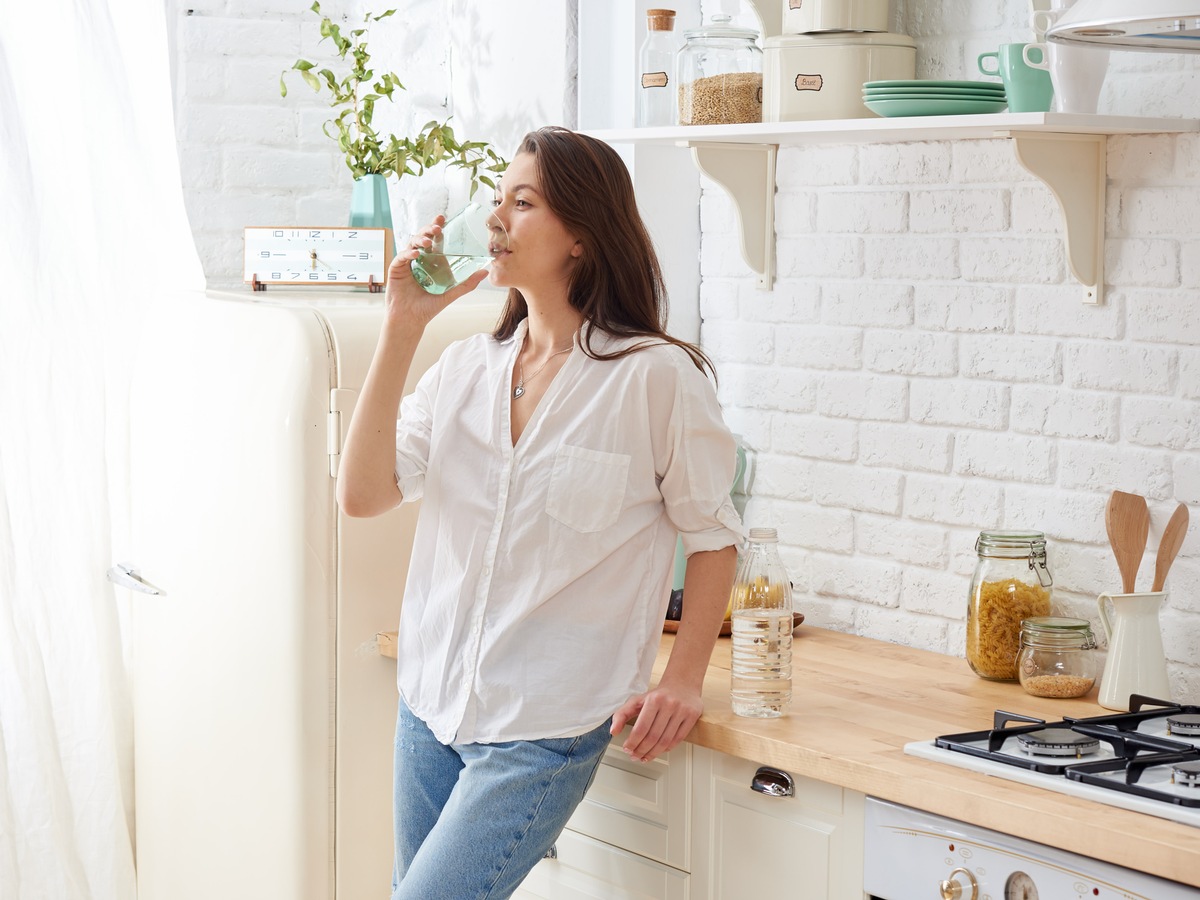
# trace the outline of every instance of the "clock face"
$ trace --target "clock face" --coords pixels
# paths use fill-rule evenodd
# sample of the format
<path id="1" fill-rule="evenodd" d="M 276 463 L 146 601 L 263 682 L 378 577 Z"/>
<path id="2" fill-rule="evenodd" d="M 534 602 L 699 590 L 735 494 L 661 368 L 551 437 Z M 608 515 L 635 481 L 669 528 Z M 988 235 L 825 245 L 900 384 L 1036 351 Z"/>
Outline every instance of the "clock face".
<path id="1" fill-rule="evenodd" d="M 244 235 L 244 281 L 264 285 L 320 285 L 357 286 L 382 285 L 393 254 L 393 242 L 390 229 L 351 227 L 298 228 L 246 227 Z"/>

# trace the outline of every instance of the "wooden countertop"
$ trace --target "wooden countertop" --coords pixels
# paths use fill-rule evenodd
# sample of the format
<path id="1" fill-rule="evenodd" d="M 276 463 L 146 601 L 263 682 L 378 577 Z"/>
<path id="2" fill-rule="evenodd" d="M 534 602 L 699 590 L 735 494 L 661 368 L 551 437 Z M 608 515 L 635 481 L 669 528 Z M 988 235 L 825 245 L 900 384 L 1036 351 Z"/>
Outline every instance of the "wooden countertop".
<path id="1" fill-rule="evenodd" d="M 937 736 L 990 728 L 995 709 L 1059 720 L 1065 715 L 1092 716 L 1109 713 L 1095 702 L 1095 690 L 1084 699 L 1056 700 L 1028 696 L 1017 684 L 988 682 L 975 676 L 963 659 L 801 624 L 796 633 L 793 656 L 793 702 L 788 716 L 772 720 L 735 717 L 729 703 L 730 639 L 718 639 L 704 685 L 705 713 L 687 738 L 692 743 L 877 797 L 1200 887 L 1200 828 L 906 755 L 902 746 L 913 741 L 929 741 Z M 664 633 L 654 671 L 655 681 L 665 667 L 675 636 Z M 395 657 L 394 634 L 379 634 L 380 653 Z"/>
<path id="2" fill-rule="evenodd" d="M 789 714 L 773 721 L 734 716 L 729 703 L 730 639 L 719 638 L 704 685 L 705 713 L 687 738 L 693 743 L 867 794 L 1200 887 L 1200 829 L 903 754 L 903 744 L 943 735 L 991 728 L 993 712 L 998 709 L 1057 720 L 1066 715 L 1091 716 L 1109 713 L 1095 702 L 1095 692 L 1074 701 L 1031 697 L 1016 684 L 988 682 L 975 676 L 963 659 L 803 625 L 797 629 L 793 649 L 793 700 Z M 655 680 L 664 668 L 675 636 L 664 634 L 654 672 Z"/>

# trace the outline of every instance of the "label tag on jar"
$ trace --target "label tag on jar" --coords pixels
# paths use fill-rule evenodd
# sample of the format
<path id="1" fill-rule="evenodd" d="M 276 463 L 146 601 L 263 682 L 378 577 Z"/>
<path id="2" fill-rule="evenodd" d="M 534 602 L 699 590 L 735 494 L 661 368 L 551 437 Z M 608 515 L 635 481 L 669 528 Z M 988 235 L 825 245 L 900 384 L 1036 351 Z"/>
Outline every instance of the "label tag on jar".
<path id="1" fill-rule="evenodd" d="M 668 77 L 666 72 L 655 72 L 651 73 L 643 73 L 641 77 L 641 84 L 642 88 L 657 88 L 666 87 L 668 83 Z"/>
<path id="2" fill-rule="evenodd" d="M 798 74 L 795 78 L 795 87 L 797 91 L 820 91 L 823 86 L 823 76 L 819 74 Z"/>

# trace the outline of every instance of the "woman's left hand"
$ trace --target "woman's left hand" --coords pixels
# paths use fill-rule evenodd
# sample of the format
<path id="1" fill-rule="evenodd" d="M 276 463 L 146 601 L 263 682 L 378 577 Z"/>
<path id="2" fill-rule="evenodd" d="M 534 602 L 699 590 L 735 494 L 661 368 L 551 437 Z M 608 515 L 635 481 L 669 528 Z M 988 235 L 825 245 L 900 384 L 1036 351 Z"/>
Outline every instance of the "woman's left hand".
<path id="1" fill-rule="evenodd" d="M 631 719 L 637 719 L 622 749 L 635 761 L 648 762 L 671 750 L 687 736 L 703 711 L 703 703 L 699 690 L 661 681 L 658 686 L 644 694 L 631 698 L 614 714 L 611 734 L 618 734 Z"/>
<path id="2" fill-rule="evenodd" d="M 729 596 L 736 564 L 736 547 L 730 546 L 717 550 L 696 552 L 689 556 L 683 594 L 688 598 L 667 665 L 656 687 L 627 701 L 613 716 L 612 734 L 618 734 L 630 720 L 636 717 L 636 722 L 622 748 L 633 760 L 647 762 L 672 749 L 687 736 L 703 712 L 702 690 L 705 677 Z"/>

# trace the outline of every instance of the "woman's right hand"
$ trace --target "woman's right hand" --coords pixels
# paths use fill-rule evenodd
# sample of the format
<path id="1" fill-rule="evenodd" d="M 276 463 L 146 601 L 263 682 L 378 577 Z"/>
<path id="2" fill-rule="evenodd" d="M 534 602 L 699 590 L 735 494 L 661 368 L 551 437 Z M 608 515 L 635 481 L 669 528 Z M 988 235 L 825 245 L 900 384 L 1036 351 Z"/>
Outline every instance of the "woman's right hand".
<path id="1" fill-rule="evenodd" d="M 394 256 L 387 273 L 385 306 L 387 318 L 394 323 L 406 325 L 423 330 L 430 320 L 454 301 L 477 287 L 489 275 L 486 269 L 476 273 L 460 284 L 440 295 L 430 294 L 423 289 L 412 274 L 411 264 L 422 252 L 432 249 L 435 240 L 440 233 L 445 220 L 443 216 L 439 216 L 422 234 L 413 237 L 404 251 Z"/>

